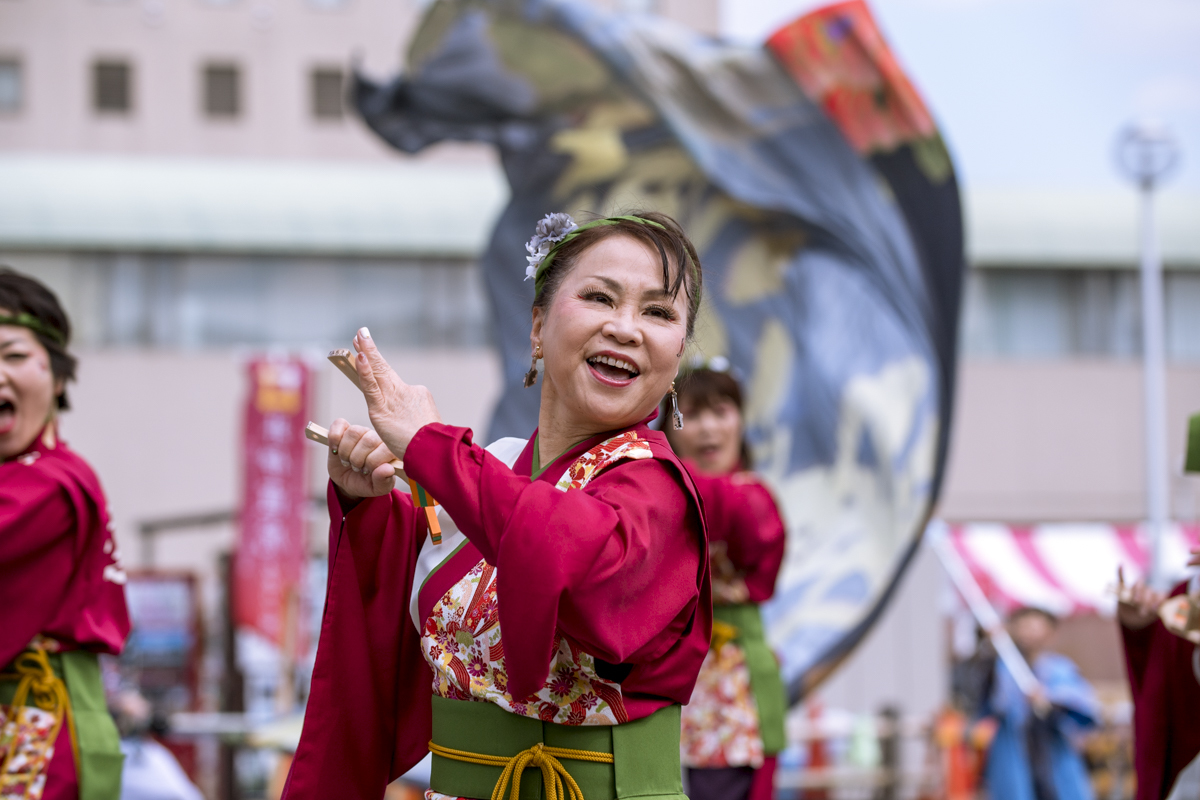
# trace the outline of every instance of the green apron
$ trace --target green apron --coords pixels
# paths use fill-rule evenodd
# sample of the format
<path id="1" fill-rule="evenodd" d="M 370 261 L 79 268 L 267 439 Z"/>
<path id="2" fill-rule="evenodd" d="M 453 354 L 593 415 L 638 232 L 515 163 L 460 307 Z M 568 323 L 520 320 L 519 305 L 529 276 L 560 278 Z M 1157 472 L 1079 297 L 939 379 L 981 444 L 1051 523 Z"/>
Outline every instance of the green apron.
<path id="1" fill-rule="evenodd" d="M 78 739 L 78 759 L 75 765 L 79 790 L 79 800 L 115 800 L 120 794 L 121 776 L 124 757 L 120 750 L 118 732 L 107 707 L 97 656 L 93 653 L 76 650 L 46 654 L 53 673 L 65 683 Z M 18 688 L 18 681 L 7 678 L 0 680 L 0 705 L 10 705 Z M 69 726 L 64 720 L 55 747 L 71 747 Z M 36 705 L 31 695 L 24 703 L 28 706 Z M 11 666 L 1 671 L 7 675 L 12 672 Z"/>
<path id="2" fill-rule="evenodd" d="M 713 609 L 714 619 L 737 629 L 737 635 L 731 640 L 743 650 L 750 677 L 750 687 L 756 702 L 764 753 L 769 756 L 779 753 L 787 746 L 785 726 L 786 693 L 777 661 L 765 638 L 759 606 L 754 604 L 715 605 Z"/>
<path id="3" fill-rule="evenodd" d="M 613 726 L 572 726 L 550 723 L 513 714 L 492 703 L 451 700 L 433 696 L 433 744 L 471 754 L 510 758 L 538 745 L 612 755 L 612 763 L 599 763 L 563 758 L 561 763 L 578 785 L 586 800 L 621 800 L 628 797 L 644 800 L 687 800 L 682 788 L 680 762 L 680 705 L 671 705 L 641 720 Z M 432 761 L 431 788 L 438 793 L 467 798 L 491 798 L 503 771 L 501 767 L 461 761 L 434 753 Z M 519 800 L 540 800 L 545 797 L 541 770 L 532 766 L 526 769 L 520 783 Z"/>

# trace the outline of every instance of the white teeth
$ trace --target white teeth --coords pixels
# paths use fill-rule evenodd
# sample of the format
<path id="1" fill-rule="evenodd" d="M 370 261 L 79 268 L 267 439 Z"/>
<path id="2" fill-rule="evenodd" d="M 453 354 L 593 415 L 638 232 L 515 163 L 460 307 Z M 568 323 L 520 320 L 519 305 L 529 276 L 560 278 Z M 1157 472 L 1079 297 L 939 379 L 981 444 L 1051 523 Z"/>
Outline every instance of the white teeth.
<path id="1" fill-rule="evenodd" d="M 635 366 L 622 360 L 602 355 L 598 355 L 588 360 L 594 363 L 601 363 L 628 371 L 632 374 L 637 375 L 638 371 Z"/>

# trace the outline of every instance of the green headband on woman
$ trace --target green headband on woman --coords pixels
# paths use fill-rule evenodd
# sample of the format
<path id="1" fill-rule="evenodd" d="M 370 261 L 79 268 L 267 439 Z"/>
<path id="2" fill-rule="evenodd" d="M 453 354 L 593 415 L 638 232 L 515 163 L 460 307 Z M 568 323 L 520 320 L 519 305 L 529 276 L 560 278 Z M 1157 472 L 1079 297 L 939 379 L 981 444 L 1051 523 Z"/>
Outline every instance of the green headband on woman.
<path id="1" fill-rule="evenodd" d="M 535 280 L 535 297 L 541 294 L 549 268 L 559 248 L 584 231 L 592 228 L 611 225 L 624 221 L 633 222 L 665 230 L 663 225 L 654 221 L 631 215 L 621 215 L 595 220 L 578 226 L 569 214 L 559 212 L 548 214 L 537 224 L 534 235 L 526 245 L 528 254 L 527 259 L 526 281 L 531 278 Z"/>
<path id="2" fill-rule="evenodd" d="M 0 325 L 14 325 L 28 328 L 53 340 L 61 346 L 66 346 L 66 337 L 63 332 L 28 313 L 22 312 L 13 316 L 0 314 Z"/>

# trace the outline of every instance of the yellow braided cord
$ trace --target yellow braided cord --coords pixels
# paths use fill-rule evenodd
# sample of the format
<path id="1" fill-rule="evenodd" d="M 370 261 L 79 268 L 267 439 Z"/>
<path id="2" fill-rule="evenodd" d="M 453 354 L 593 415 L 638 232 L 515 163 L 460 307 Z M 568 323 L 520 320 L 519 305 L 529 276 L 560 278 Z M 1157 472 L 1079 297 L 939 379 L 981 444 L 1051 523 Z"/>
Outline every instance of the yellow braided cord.
<path id="1" fill-rule="evenodd" d="M 724 645 L 736 639 L 740 632 L 736 626 L 714 619 L 712 623 L 712 630 L 710 643 L 711 647 L 714 651 L 718 652 L 722 649 Z"/>
<path id="2" fill-rule="evenodd" d="M 581 788 L 558 759 L 565 759 L 598 763 L 613 763 L 614 759 L 611 753 L 552 747 L 539 743 L 511 757 L 507 757 L 473 753 L 442 746 L 430 741 L 428 750 L 435 755 L 462 762 L 504 768 L 491 796 L 491 800 L 504 800 L 505 788 L 511 783 L 509 800 L 518 800 L 522 774 L 527 767 L 535 767 L 541 770 L 546 800 L 585 800 Z"/>
<path id="3" fill-rule="evenodd" d="M 55 743 L 65 717 L 68 727 L 72 750 L 76 765 L 80 764 L 77 732 L 67 689 L 62 679 L 54 673 L 44 649 L 37 647 L 22 652 L 13 662 L 15 673 L 0 674 L 0 680 L 17 681 L 18 685 L 11 704 L 16 714 L 25 704 L 31 694 L 36 707 L 55 715 L 55 723 L 50 735 L 50 741 Z M 0 774 L 7 774 L 10 761 L 17 748 L 10 744 L 4 762 L 0 767 Z"/>

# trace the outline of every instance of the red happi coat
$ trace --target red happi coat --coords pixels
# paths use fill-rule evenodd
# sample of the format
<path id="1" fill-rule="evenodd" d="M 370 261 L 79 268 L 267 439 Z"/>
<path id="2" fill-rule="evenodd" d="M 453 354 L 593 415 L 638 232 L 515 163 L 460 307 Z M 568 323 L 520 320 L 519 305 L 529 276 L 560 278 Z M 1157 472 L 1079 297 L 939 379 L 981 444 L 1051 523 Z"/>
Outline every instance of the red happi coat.
<path id="1" fill-rule="evenodd" d="M 580 455 L 622 431 L 605 433 L 574 446 L 531 481 L 534 436 L 511 468 L 473 443 L 470 430 L 432 423 L 417 433 L 405 454 L 408 473 L 440 501 L 468 542 L 433 575 L 418 596 L 419 615 L 428 614 L 439 585 L 462 577 L 482 560 L 495 567 L 509 693 L 519 698 L 534 693 L 546 682 L 557 637 L 564 637 L 620 674 L 623 714 L 635 720 L 689 698 L 711 635 L 711 604 L 703 512 L 693 483 L 660 434 L 641 424 L 629 429 L 649 444 L 653 458 L 617 462 L 578 490 L 562 491 L 554 486 Z M 328 491 L 331 520 L 328 592 L 304 729 L 283 796 L 291 800 L 332 797 L 378 799 L 388 784 L 424 757 L 431 734 L 432 671 L 422 655 L 421 640 L 409 610 L 413 578 L 427 532 L 408 495 L 398 492 L 344 509 L 332 485 Z"/>
<path id="2" fill-rule="evenodd" d="M 124 593 L 125 574 L 118 561 L 105 500 L 99 481 L 87 463 L 51 433 L 40 437 L 23 453 L 0 464 L 0 669 L 11 662 L 38 634 L 58 641 L 65 648 L 112 654 L 119 653 L 131 628 Z M 56 747 L 48 772 L 44 800 L 75 797 L 77 793 L 72 748 Z"/>
<path id="3" fill-rule="evenodd" d="M 744 766 L 762 762 L 745 788 L 749 800 L 773 797 L 773 780 L 777 759 L 773 752 L 765 752 L 761 717 L 747 715 L 747 707 L 768 703 L 781 694 L 768 686 L 741 683 L 751 679 L 745 662 L 728 661 L 738 657 L 725 648 L 711 653 L 703 665 L 697 689 L 683 715 L 682 743 L 684 764 L 703 764 L 689 768 L 690 785 L 696 790 L 705 789 L 710 795 L 719 781 L 728 779 L 723 772 L 707 772 L 727 766 Z M 692 467 L 692 472 L 704 502 L 709 539 L 714 603 L 719 605 L 762 604 L 773 595 L 785 553 L 787 531 L 771 491 L 752 473 L 739 470 L 722 476 L 709 476 Z M 766 643 L 742 641 L 741 648 L 756 648 L 760 654 Z M 731 787 L 722 784 L 722 791 L 732 791 Z"/>
<path id="4" fill-rule="evenodd" d="M 744 583 L 747 596 L 743 602 L 760 604 L 773 597 L 776 581 L 785 555 L 786 529 L 771 491 L 750 472 L 739 471 L 720 476 L 706 476 L 692 466 L 691 473 L 704 502 L 707 529 L 711 545 L 717 548 L 735 570 L 740 581 Z M 714 564 L 714 582 L 718 579 Z"/>
<path id="5" fill-rule="evenodd" d="M 1191 642 L 1169 632 L 1158 619 L 1142 630 L 1131 630 L 1122 626 L 1126 663 L 1134 707 L 1134 764 L 1137 777 L 1137 800 L 1161 800 L 1167 797 L 1179 774 L 1200 752 L 1200 680 L 1193 671 L 1193 654 L 1196 648 Z M 1173 590 L 1172 596 L 1185 593 L 1188 584 L 1182 583 Z"/>

